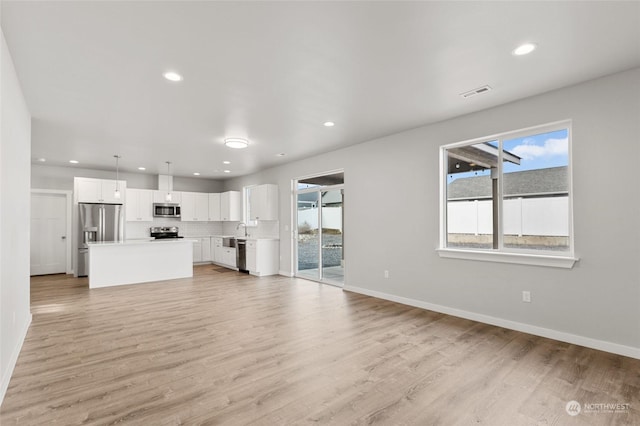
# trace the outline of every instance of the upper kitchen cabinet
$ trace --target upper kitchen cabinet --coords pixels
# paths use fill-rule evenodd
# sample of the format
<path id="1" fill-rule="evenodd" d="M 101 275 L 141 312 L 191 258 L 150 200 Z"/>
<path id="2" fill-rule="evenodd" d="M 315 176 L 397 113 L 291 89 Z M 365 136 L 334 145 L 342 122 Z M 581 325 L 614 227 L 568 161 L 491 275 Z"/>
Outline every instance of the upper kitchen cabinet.
<path id="1" fill-rule="evenodd" d="M 249 188 L 249 202 L 248 211 L 249 219 L 253 221 L 260 220 L 278 220 L 278 186 L 274 184 L 265 184 L 263 185 L 254 186 Z"/>
<path id="2" fill-rule="evenodd" d="M 166 201 L 167 191 L 155 190 L 153 192 L 153 203 L 164 203 L 177 204 L 181 204 L 181 197 L 182 193 L 173 191 L 169 192 L 171 195 L 171 201 Z"/>
<path id="3" fill-rule="evenodd" d="M 137 189 L 132 189 L 128 188 L 126 191 L 126 202 L 125 206 L 126 217 L 126 221 L 146 221 L 148 222 L 153 221 L 153 190 Z"/>
<path id="4" fill-rule="evenodd" d="M 126 181 L 121 181 L 100 179 L 79 177 L 74 177 L 74 191 L 76 203 L 96 203 L 121 204 L 125 202 L 126 185 Z M 116 188 L 120 191 L 121 197 L 117 199 L 115 195 Z"/>
<path id="5" fill-rule="evenodd" d="M 220 207 L 222 221 L 242 221 L 242 202 L 241 193 L 238 191 L 228 191 L 221 194 L 221 198 L 220 202 L 221 208 Z"/>
<path id="6" fill-rule="evenodd" d="M 205 193 L 186 192 L 182 192 L 181 205 L 181 221 L 209 221 L 209 194 Z"/>
<path id="7" fill-rule="evenodd" d="M 222 221 L 221 210 L 221 194 L 217 193 L 208 193 L 209 215 L 209 221 Z"/>

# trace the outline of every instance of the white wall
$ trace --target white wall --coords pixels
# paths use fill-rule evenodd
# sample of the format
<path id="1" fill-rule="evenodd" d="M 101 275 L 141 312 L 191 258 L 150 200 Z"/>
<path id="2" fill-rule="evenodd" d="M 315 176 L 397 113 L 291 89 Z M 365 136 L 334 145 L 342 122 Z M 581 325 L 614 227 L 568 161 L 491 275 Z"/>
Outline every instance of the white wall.
<path id="1" fill-rule="evenodd" d="M 640 216 L 640 188 L 637 184 L 640 155 L 640 69 L 635 69 L 498 107 L 412 130 L 264 171 L 258 174 L 226 181 L 224 190 L 239 189 L 244 185 L 276 182 L 280 187 L 281 272 L 292 272 L 292 249 L 290 228 L 292 215 L 291 179 L 343 167 L 345 175 L 345 235 L 346 286 L 363 292 L 479 319 L 608 350 L 640 357 L 640 228 L 632 226 Z M 439 241 L 439 170 L 438 149 L 441 145 L 565 119 L 573 119 L 573 175 L 575 246 L 580 260 L 571 270 L 440 258 L 435 250 Z M 531 291 L 532 304 L 521 303 L 522 290 Z M 383 270 L 390 270 L 390 278 L 384 279 Z"/>
<path id="2" fill-rule="evenodd" d="M 30 305 L 29 261 L 30 257 L 29 243 L 30 225 L 29 221 L 30 201 L 30 116 L 3 33 L 1 39 L 0 66 L 0 379 L 0 403 L 4 396 L 23 341 L 31 320 Z"/>

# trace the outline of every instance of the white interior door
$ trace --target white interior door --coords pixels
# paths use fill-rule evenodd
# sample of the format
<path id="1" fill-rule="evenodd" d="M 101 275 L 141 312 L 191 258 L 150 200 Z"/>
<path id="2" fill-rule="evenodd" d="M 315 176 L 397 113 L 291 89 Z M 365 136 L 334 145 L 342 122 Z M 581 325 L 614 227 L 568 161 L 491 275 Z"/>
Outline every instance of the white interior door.
<path id="1" fill-rule="evenodd" d="M 31 253 L 31 267 L 30 271 L 31 275 L 66 273 L 67 255 L 67 214 L 67 200 L 64 194 L 33 193 L 31 201 L 31 235 L 30 239 Z"/>

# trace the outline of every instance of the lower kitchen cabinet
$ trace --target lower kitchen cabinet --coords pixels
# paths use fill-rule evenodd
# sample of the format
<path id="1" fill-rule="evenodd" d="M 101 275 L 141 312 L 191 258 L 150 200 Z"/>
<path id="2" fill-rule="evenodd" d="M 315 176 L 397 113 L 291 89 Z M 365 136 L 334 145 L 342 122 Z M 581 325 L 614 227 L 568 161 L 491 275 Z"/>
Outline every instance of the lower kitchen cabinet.
<path id="1" fill-rule="evenodd" d="M 201 239 L 194 239 L 193 248 L 193 263 L 197 263 L 202 261 L 202 244 Z"/>
<path id="2" fill-rule="evenodd" d="M 246 265 L 251 275 L 262 276 L 279 274 L 279 240 L 263 239 L 248 239 L 246 247 Z"/>
<path id="3" fill-rule="evenodd" d="M 223 247 L 223 258 L 222 263 L 231 267 L 234 268 L 236 267 L 236 248 L 233 248 Z"/>
<path id="4" fill-rule="evenodd" d="M 216 237 L 212 237 L 211 240 L 211 248 L 213 261 L 217 263 L 221 263 L 223 255 L 222 244 L 224 239 Z"/>
<path id="5" fill-rule="evenodd" d="M 195 242 L 193 248 L 193 263 L 207 262 L 211 262 L 213 260 L 212 256 L 211 247 L 211 238 L 207 237 L 203 237 L 201 238 L 194 238 Z"/>
<path id="6" fill-rule="evenodd" d="M 236 268 L 236 247 L 223 247 L 223 239 L 218 237 L 211 237 L 211 243 L 212 261 L 218 264 L 232 268 Z"/>

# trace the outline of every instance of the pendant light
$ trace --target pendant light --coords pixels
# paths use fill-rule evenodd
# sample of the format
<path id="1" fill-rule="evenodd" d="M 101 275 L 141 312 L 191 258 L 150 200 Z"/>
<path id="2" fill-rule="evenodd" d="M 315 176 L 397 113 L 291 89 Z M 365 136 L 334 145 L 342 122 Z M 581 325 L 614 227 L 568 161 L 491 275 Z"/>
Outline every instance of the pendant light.
<path id="1" fill-rule="evenodd" d="M 119 188 L 119 158 L 121 158 L 121 156 L 117 155 L 113 155 L 116 160 L 116 188 L 114 193 L 114 197 L 115 199 L 119 199 L 121 198 L 121 194 Z"/>
<path id="2" fill-rule="evenodd" d="M 166 202 L 171 202 L 172 200 L 171 189 L 172 185 L 172 181 L 170 173 L 170 166 L 171 162 L 170 161 L 166 161 L 167 167 L 167 175 L 168 183 L 167 187 L 168 187 L 167 191 L 168 191 L 165 197 Z"/>

